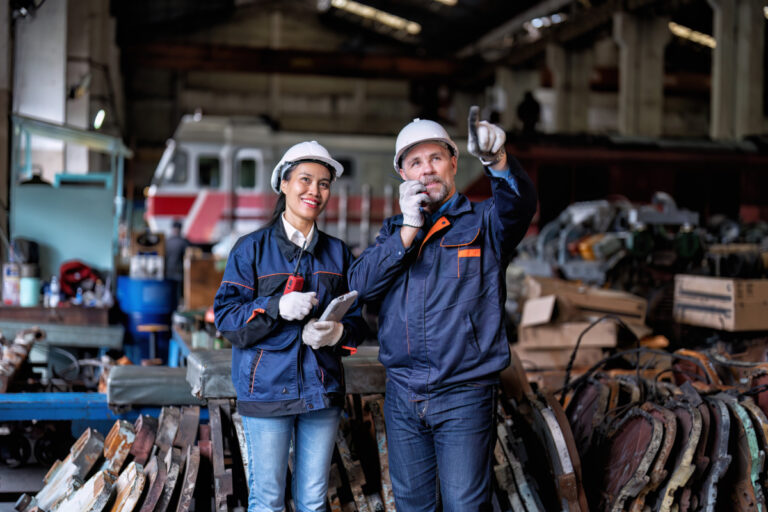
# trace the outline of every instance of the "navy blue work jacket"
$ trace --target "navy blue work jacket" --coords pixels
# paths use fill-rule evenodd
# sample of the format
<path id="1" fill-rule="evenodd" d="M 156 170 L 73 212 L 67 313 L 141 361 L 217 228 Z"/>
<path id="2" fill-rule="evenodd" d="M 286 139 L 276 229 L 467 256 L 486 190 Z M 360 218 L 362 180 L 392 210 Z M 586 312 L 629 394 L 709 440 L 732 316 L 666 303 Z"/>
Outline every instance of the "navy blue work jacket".
<path id="1" fill-rule="evenodd" d="M 350 250 L 342 241 L 317 230 L 301 258 L 298 272 L 304 279 L 303 292 L 316 291 L 318 304 L 302 321 L 288 321 L 279 316 L 279 302 L 287 280 L 296 266 L 301 250 L 287 238 L 282 222 L 278 222 L 240 238 L 230 253 L 222 281 L 214 300 L 215 323 L 217 328 L 232 344 L 232 378 L 237 395 L 239 413 L 248 416 L 274 416 L 300 413 L 340 404 L 345 391 L 343 367 L 340 360 L 343 346 L 353 350 L 365 337 L 367 329 L 359 308 L 356 304 L 343 319 L 344 333 L 337 345 L 314 350 L 301 341 L 302 329 L 309 319 L 318 317 L 332 299 L 348 291 L 347 273 L 353 258 Z"/>
<path id="2" fill-rule="evenodd" d="M 386 220 L 373 246 L 365 250 L 352 266 L 349 273 L 350 286 L 360 293 L 359 299 L 378 307 L 380 360 L 387 370 L 387 378 L 408 392 L 411 400 L 421 400 L 458 384 L 497 382 L 499 372 L 509 364 L 509 351 L 504 322 L 506 293 L 505 274 L 510 254 L 525 234 L 536 209 L 537 199 L 533 185 L 516 160 L 510 158 L 510 179 L 493 177 L 487 169 L 492 189 L 492 199 L 473 204 L 462 194 L 433 224 L 424 226 L 408 249 L 404 248 L 400 236 L 402 214 Z"/>

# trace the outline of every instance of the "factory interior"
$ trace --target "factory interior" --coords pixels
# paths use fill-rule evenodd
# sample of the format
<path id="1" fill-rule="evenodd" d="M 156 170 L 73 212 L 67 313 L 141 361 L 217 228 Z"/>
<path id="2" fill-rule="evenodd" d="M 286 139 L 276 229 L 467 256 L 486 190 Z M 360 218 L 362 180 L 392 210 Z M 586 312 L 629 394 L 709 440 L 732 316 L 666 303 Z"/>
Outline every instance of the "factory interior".
<path id="1" fill-rule="evenodd" d="M 467 511 L 520 512 L 767 511 L 768 500 L 768 1 L 758 0 L 0 0 L 0 265 L 0 512 L 327 510 L 349 512 Z M 488 432 L 482 443 L 466 442 L 465 486 L 481 497 L 468 506 L 448 483 L 460 470 L 444 462 L 438 439 L 456 440 L 423 415 L 420 425 L 435 441 L 436 467 L 410 482 L 403 476 L 419 456 L 405 445 L 395 395 L 426 406 L 476 387 L 489 390 L 488 411 L 460 420 Z M 328 433 L 328 459 L 320 472 L 320 506 L 308 507 L 301 421 L 334 410 L 339 424 Z M 253 425 L 286 417 L 292 422 L 273 508 L 266 506 L 267 452 Z M 421 150 L 434 147 L 426 173 L 455 173 L 442 182 L 413 177 Z M 356 291 L 336 318 L 329 300 Z M 407 139 L 427 121 L 440 134 Z M 431 505 L 418 508 L 409 501 L 416 488 Z M 307 220 L 308 234 L 290 220 Z"/>

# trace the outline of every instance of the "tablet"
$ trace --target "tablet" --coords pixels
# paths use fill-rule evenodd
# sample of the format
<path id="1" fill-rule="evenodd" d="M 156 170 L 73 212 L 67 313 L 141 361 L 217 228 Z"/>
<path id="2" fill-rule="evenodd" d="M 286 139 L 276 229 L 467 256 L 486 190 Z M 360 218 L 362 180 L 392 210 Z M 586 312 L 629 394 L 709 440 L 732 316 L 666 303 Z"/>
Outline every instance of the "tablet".
<path id="1" fill-rule="evenodd" d="M 318 320 L 321 321 L 340 321 L 352 305 L 357 298 L 358 292 L 356 291 L 351 291 L 333 299 L 326 308 Z"/>

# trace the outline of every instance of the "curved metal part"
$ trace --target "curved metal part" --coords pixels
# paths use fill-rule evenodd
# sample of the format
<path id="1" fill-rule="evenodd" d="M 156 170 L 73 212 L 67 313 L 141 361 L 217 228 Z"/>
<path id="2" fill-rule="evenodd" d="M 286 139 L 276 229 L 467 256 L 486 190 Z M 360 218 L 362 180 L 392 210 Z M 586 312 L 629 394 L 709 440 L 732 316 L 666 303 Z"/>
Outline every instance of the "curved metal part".
<path id="1" fill-rule="evenodd" d="M 736 435 L 731 451 L 734 458 L 728 474 L 731 485 L 731 499 L 734 505 L 740 510 L 765 512 L 765 506 L 764 496 L 760 482 L 760 474 L 764 460 L 764 454 L 759 448 L 752 422 L 746 410 L 732 396 L 723 399 L 732 412 L 732 434 Z"/>
<path id="2" fill-rule="evenodd" d="M 601 451 L 602 475 L 600 489 L 602 496 L 600 509 L 613 512 L 621 512 L 626 501 L 637 496 L 650 480 L 648 472 L 659 450 L 663 437 L 662 424 L 646 412 L 638 408 L 632 408 L 608 433 Z"/>
<path id="3" fill-rule="evenodd" d="M 596 380 L 590 380 L 585 382 L 576 389 L 566 409 L 566 414 L 568 418 L 580 456 L 584 457 L 591 445 L 594 431 L 604 418 L 610 394 L 609 388 Z"/>
<path id="4" fill-rule="evenodd" d="M 506 425 L 500 423 L 497 428 L 499 442 L 512 470 L 512 472 L 518 492 L 520 498 L 528 512 L 534 512 L 539 511 L 544 512 L 544 508 L 539 497 L 530 487 L 521 463 L 511 448 L 511 440 L 509 439 Z"/>
<path id="5" fill-rule="evenodd" d="M 646 402 L 640 408 L 645 411 L 655 418 L 662 424 L 663 430 L 663 439 L 656 457 L 650 472 L 650 479 L 647 485 L 641 490 L 633 501 L 630 508 L 630 512 L 643 512 L 646 498 L 649 494 L 657 490 L 661 484 L 666 479 L 668 472 L 665 467 L 673 449 L 676 437 L 677 428 L 677 424 L 675 416 L 672 412 L 651 402 Z"/>
<path id="6" fill-rule="evenodd" d="M 768 418 L 754 401 L 750 398 L 744 398 L 740 403 L 748 413 L 752 421 L 755 428 L 758 445 L 764 454 L 768 453 Z M 768 489 L 768 468 L 767 470 L 764 462 L 761 473 L 763 477 L 761 482 L 764 488 Z"/>
<path id="7" fill-rule="evenodd" d="M 142 494 L 146 480 L 142 465 L 132 461 L 120 475 L 115 483 L 116 493 L 115 501 L 109 512 L 132 512 L 136 506 Z"/>
<path id="8" fill-rule="evenodd" d="M 759 368 L 753 375 L 750 381 L 750 387 L 755 388 L 762 386 L 768 386 L 768 371 L 764 368 Z M 768 416 L 768 388 L 760 392 L 755 394 L 754 400 L 764 413 Z"/>
<path id="9" fill-rule="evenodd" d="M 523 397 L 533 395 L 533 392 L 524 369 L 523 365 L 514 349 L 510 347 L 510 364 L 500 373 L 501 388 L 506 396 L 513 399 L 518 403 L 523 400 Z"/>
<path id="10" fill-rule="evenodd" d="M 707 512 L 714 512 L 717 498 L 718 483 L 728 469 L 732 458 L 728 451 L 730 432 L 730 415 L 727 407 L 723 400 L 715 397 L 707 397 L 705 401 L 710 409 L 711 417 L 711 424 L 710 435 L 712 439 L 709 455 L 710 461 L 709 470 L 704 480 L 699 496 L 700 510 Z"/>
<path id="11" fill-rule="evenodd" d="M 565 412 L 560 404 L 551 393 L 546 392 L 541 394 L 552 413 L 560 428 L 568 453 L 576 480 L 576 489 L 578 493 L 578 503 L 579 509 L 585 512 L 589 511 L 589 507 L 583 485 L 583 478 L 581 460 L 574 438 L 573 433 L 568 422 Z M 577 509 L 572 504 L 572 511 Z"/>
<path id="12" fill-rule="evenodd" d="M 705 354 L 697 351 L 686 349 L 680 349 L 674 352 L 679 355 L 695 359 L 699 361 L 701 366 L 694 364 L 693 362 L 678 358 L 674 360 L 673 365 L 675 380 L 676 384 L 681 385 L 686 381 L 690 381 L 695 385 L 701 385 L 702 381 L 691 380 L 691 375 L 698 375 L 704 378 L 707 387 L 714 386 L 723 386 L 721 380 L 709 357 Z"/>
<path id="13" fill-rule="evenodd" d="M 671 510 L 677 490 L 688 482 L 695 469 L 693 458 L 701 436 L 702 422 L 698 409 L 686 403 L 680 402 L 671 402 L 667 408 L 675 415 L 677 422 L 677 438 L 681 441 L 676 451 L 677 455 L 673 463 L 673 468 L 666 484 L 657 501 L 657 510 L 664 512 Z"/>
<path id="14" fill-rule="evenodd" d="M 153 448 L 158 426 L 158 422 L 157 418 L 147 415 L 139 415 L 134 424 L 134 429 L 136 433 L 135 438 L 129 453 L 133 456 L 133 460 L 138 464 L 144 465 L 148 460 Z"/>
<path id="15" fill-rule="evenodd" d="M 698 510 L 699 506 L 698 491 L 701 487 L 710 461 L 708 454 L 708 449 L 711 443 L 711 429 L 714 428 L 712 424 L 710 409 L 701 399 L 697 394 L 697 405 L 695 405 L 701 416 L 702 423 L 701 436 L 694 455 L 693 463 L 695 467 L 694 472 L 688 483 L 681 491 L 679 507 L 679 512 L 686 512 L 689 510 Z"/>

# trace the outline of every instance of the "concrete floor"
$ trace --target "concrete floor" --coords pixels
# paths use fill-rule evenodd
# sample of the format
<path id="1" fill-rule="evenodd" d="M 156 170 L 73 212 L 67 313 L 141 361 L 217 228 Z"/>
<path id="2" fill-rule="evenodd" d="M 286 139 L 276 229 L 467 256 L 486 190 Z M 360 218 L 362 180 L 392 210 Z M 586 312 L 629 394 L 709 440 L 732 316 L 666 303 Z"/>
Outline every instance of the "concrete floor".
<path id="1" fill-rule="evenodd" d="M 0 512 L 13 512 L 16 499 L 21 493 L 36 494 L 42 487 L 42 481 L 49 468 L 35 463 L 31 463 L 19 468 L 10 468 L 0 462 Z"/>

